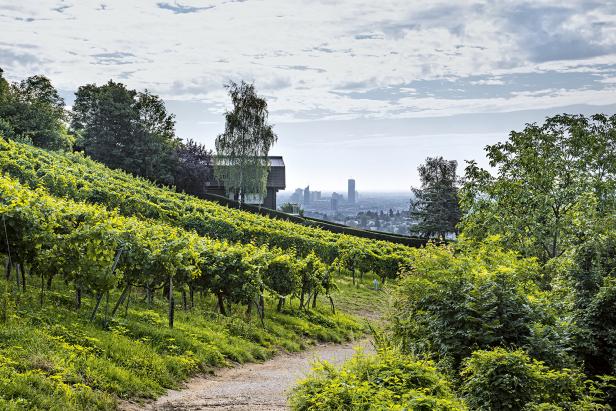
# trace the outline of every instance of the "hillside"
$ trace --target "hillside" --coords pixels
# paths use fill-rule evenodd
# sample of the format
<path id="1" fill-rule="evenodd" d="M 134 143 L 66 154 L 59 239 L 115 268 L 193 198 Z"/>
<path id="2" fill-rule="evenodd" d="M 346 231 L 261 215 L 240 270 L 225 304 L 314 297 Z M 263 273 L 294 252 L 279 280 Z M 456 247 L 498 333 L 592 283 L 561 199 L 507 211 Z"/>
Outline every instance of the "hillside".
<path id="1" fill-rule="evenodd" d="M 402 245 L 338 234 L 322 230 L 226 207 L 167 189 L 159 187 L 143 179 L 131 176 L 121 171 L 110 169 L 79 154 L 51 152 L 7 140 L 0 140 L 0 170 L 31 187 L 43 187 L 53 195 L 103 205 L 109 209 L 116 209 L 123 215 L 159 220 L 213 238 L 245 243 L 266 244 L 271 247 L 278 247 L 302 254 L 313 252 L 324 262 L 331 263 L 337 258 L 349 267 L 353 266 L 377 269 L 386 276 L 394 276 L 400 265 L 406 261 L 410 249 Z"/>
<path id="2" fill-rule="evenodd" d="M 112 171 L 80 155 L 48 152 L 1 139 L 0 214 L 2 218 L 0 249 L 7 270 L 0 284 L 0 406 L 4 409 L 115 409 L 119 399 L 154 398 L 196 372 L 237 363 L 265 360 L 280 350 L 295 352 L 315 342 L 341 342 L 357 337 L 366 331 L 358 316 L 371 316 L 379 296 L 367 287 L 377 271 L 387 263 L 403 261 L 411 250 L 403 246 L 349 237 L 231 209 L 168 190 L 118 171 Z"/>

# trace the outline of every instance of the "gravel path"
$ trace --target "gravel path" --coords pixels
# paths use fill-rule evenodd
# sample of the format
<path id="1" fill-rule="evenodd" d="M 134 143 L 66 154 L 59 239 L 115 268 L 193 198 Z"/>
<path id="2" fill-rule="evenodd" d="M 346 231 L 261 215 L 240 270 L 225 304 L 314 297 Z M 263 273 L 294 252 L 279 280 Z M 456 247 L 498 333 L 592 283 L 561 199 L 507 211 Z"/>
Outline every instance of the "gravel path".
<path id="1" fill-rule="evenodd" d="M 133 410 L 154 410 L 158 411 L 181 410 L 287 410 L 287 393 L 297 380 L 305 376 L 314 360 L 323 359 L 338 365 L 353 355 L 355 347 L 362 346 L 365 352 L 372 352 L 372 347 L 368 339 L 357 342 L 341 345 L 319 345 L 301 353 L 291 354 L 280 354 L 270 360 L 260 364 L 247 364 L 232 368 L 216 370 L 213 376 L 197 377 L 189 381 L 184 389 L 177 391 L 170 391 L 154 403 L 140 408 L 132 406 L 125 409 Z"/>

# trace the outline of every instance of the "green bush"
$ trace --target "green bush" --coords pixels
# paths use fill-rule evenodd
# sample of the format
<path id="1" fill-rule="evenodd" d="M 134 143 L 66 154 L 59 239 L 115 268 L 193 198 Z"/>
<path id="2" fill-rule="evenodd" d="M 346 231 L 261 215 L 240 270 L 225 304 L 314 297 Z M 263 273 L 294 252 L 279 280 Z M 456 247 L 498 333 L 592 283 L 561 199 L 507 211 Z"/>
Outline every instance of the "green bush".
<path id="1" fill-rule="evenodd" d="M 357 354 L 339 369 L 326 362 L 316 363 L 311 374 L 296 387 L 291 395 L 290 401 L 292 409 L 300 411 L 318 410 L 322 411 L 337 410 L 465 410 L 464 404 L 456 398 L 448 381 L 439 373 L 431 362 L 418 360 L 412 356 L 403 355 L 393 349 L 382 349 L 375 355 Z"/>
<path id="2" fill-rule="evenodd" d="M 522 350 L 509 351 L 500 347 L 487 351 L 476 351 L 465 362 L 461 374 L 463 379 L 461 390 L 469 407 L 474 410 L 501 410 L 505 409 L 516 410 L 530 409 L 535 410 L 546 410 L 569 409 L 573 410 L 590 409 L 610 409 L 596 402 L 597 391 L 588 387 L 583 374 L 576 370 L 565 369 L 557 370 L 548 368 L 541 362 L 532 359 Z"/>
<path id="3" fill-rule="evenodd" d="M 570 274 L 571 285 L 575 292 L 575 310 L 576 322 L 579 328 L 576 340 L 576 352 L 585 365 L 586 371 L 592 375 L 603 374 L 616 374 L 616 229 L 608 234 L 594 238 L 586 243 L 578 249 L 575 258 L 575 264 Z"/>
<path id="4" fill-rule="evenodd" d="M 539 276 L 539 267 L 534 259 L 520 259 L 516 253 L 504 251 L 493 241 L 487 241 L 471 249 L 463 243 L 459 246 L 459 251 L 452 248 L 432 247 L 417 251 L 413 270 L 404 274 L 395 291 L 391 315 L 393 335 L 405 352 L 418 354 L 439 360 L 443 367 L 457 369 L 463 360 L 475 350 L 501 346 L 512 346 L 524 347 L 541 355 L 541 359 L 565 362 L 565 347 L 552 343 L 551 338 L 555 338 L 562 343 L 562 333 L 553 331 L 558 328 L 558 322 L 554 312 L 548 311 L 549 300 L 536 284 L 536 280 Z"/>

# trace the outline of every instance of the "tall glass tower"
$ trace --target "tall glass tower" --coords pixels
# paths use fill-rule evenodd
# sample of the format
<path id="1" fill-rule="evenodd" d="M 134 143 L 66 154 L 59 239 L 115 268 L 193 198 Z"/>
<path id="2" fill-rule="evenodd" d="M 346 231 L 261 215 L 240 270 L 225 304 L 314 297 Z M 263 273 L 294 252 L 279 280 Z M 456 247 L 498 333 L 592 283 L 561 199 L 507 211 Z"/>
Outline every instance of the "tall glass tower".
<path id="1" fill-rule="evenodd" d="M 348 194 L 347 198 L 349 204 L 355 204 L 356 200 L 355 181 L 354 179 L 349 179 L 348 182 Z"/>

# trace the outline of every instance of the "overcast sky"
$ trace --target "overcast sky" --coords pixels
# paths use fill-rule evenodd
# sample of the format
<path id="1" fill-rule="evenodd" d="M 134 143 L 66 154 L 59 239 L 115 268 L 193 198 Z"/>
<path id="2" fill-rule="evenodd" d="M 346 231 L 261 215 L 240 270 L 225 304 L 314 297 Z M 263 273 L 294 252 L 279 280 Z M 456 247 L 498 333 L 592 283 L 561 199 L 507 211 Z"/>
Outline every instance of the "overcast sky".
<path id="1" fill-rule="evenodd" d="M 279 140 L 272 153 L 285 157 L 288 189 L 310 184 L 312 189 L 344 190 L 347 178 L 356 178 L 358 191 L 405 191 L 418 183 L 416 168 L 426 157 L 439 155 L 460 161 L 476 159 L 485 164 L 483 146 L 505 139 L 509 131 L 558 112 L 616 113 L 616 1 L 523 1 L 456 2 L 372 0 L 368 1 L 233 0 L 181 1 L 116 0 L 112 1 L 0 0 L 0 66 L 11 81 L 35 74 L 47 74 L 70 105 L 77 86 L 89 83 L 103 83 L 112 78 L 136 89 L 147 88 L 165 99 L 170 110 L 176 114 L 178 136 L 197 139 L 213 148 L 213 138 L 223 130 L 222 114 L 229 103 L 222 84 L 229 79 L 253 81 L 258 91 L 267 98 Z"/>

